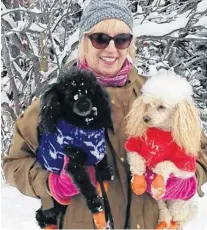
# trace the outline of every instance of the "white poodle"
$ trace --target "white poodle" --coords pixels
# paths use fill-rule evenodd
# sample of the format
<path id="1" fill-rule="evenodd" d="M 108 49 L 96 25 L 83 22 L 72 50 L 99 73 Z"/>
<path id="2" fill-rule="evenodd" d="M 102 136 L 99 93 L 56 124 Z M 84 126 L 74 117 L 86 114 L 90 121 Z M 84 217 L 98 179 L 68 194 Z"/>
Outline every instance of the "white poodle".
<path id="1" fill-rule="evenodd" d="M 192 213 L 192 208 L 191 199 L 196 192 L 197 187 L 197 183 L 195 175 L 196 167 L 196 160 L 200 149 L 201 133 L 200 121 L 198 111 L 194 105 L 192 97 L 193 91 L 191 86 L 186 79 L 181 77 L 170 71 L 154 76 L 147 80 L 142 89 L 143 94 L 135 100 L 129 113 L 126 118 L 127 123 L 126 130 L 129 137 L 125 145 L 127 151 L 132 177 L 131 185 L 134 192 L 138 195 L 140 195 L 147 191 L 157 200 L 160 212 L 157 229 L 175 229 L 182 226 Z"/>

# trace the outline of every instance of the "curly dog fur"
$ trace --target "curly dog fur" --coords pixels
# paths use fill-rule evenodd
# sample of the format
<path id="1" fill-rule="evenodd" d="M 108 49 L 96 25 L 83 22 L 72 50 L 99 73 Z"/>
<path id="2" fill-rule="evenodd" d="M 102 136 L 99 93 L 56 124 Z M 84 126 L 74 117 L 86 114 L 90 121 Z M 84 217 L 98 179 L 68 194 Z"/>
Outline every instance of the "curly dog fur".
<path id="1" fill-rule="evenodd" d="M 198 110 L 195 106 L 192 99 L 193 91 L 189 83 L 182 77 L 172 72 L 168 71 L 152 77 L 146 82 L 142 89 L 143 94 L 135 100 L 129 113 L 126 118 L 127 122 L 126 131 L 129 136 L 145 138 L 148 129 L 154 127 L 162 130 L 171 132 L 173 141 L 175 141 L 181 149 L 185 149 L 187 156 L 199 157 L 200 144 L 201 140 L 201 130 Z M 187 220 L 193 206 L 190 200 L 174 200 L 168 201 L 162 200 L 158 200 L 158 205 L 160 213 L 159 222 L 165 222 L 166 226 L 163 228 L 168 228 L 171 220 L 172 221 L 178 222 L 181 227 Z M 195 172 L 189 172 L 178 169 L 171 161 L 166 160 L 156 165 L 153 170 L 154 173 L 166 176 L 168 178 L 170 174 L 173 174 L 179 178 L 187 178 L 193 176 Z M 146 169 L 145 159 L 138 154 L 133 152 L 128 152 L 128 159 L 132 174 L 137 175 L 144 175 Z"/>
<path id="2" fill-rule="evenodd" d="M 87 128 L 91 130 L 95 130 L 100 128 L 113 129 L 111 117 L 111 112 L 108 94 L 106 92 L 97 81 L 93 73 L 78 69 L 74 67 L 68 71 L 64 71 L 58 79 L 56 83 L 50 85 L 48 89 L 41 98 L 41 107 L 39 129 L 40 133 L 47 132 L 56 132 L 56 126 L 59 120 L 62 119 L 75 126 L 83 128 Z M 88 175 L 85 170 L 84 164 L 87 157 L 84 151 L 80 148 L 72 146 L 65 146 L 64 153 L 69 157 L 70 162 L 65 168 L 72 178 L 74 182 L 80 190 L 81 194 L 85 197 L 88 207 L 92 213 L 96 213 L 103 209 L 103 201 L 98 195 L 96 189 L 92 184 Z M 46 212 L 39 209 L 37 212 L 36 218 L 40 227 L 43 228 L 48 225 L 52 224 L 56 224 L 56 220 L 58 213 L 58 209 L 53 208 Z M 112 180 L 112 173 L 111 169 L 107 163 L 107 157 L 105 155 L 103 160 L 96 165 L 96 172 L 100 175 L 102 180 Z"/>
<path id="3" fill-rule="evenodd" d="M 64 119 L 70 123 L 77 126 L 82 127 L 87 127 L 91 129 L 96 129 L 102 127 L 108 128 L 112 128 L 111 112 L 110 108 L 109 97 L 106 91 L 100 86 L 92 72 L 80 70 L 74 67 L 68 71 L 64 71 L 58 79 L 57 82 L 49 86 L 49 88 L 44 94 L 41 99 L 41 106 L 40 123 L 39 125 L 40 131 L 45 131 L 50 132 L 55 131 L 56 125 L 59 119 Z M 90 105 L 90 114 L 77 114 L 76 110 L 79 105 L 83 104 L 88 102 Z M 93 106 L 97 108 L 97 117 L 95 111 L 92 110 Z"/>

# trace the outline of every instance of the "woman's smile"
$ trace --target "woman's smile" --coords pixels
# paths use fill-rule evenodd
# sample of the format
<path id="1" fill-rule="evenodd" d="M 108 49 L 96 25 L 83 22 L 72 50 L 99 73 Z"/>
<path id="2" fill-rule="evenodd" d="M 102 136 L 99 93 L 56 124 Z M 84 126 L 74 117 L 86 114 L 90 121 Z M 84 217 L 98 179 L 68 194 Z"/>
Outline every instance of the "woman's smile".
<path id="1" fill-rule="evenodd" d="M 114 65 L 116 62 L 118 58 L 114 57 L 110 57 L 104 56 L 105 57 L 100 57 L 101 60 L 104 64 L 109 65 Z"/>

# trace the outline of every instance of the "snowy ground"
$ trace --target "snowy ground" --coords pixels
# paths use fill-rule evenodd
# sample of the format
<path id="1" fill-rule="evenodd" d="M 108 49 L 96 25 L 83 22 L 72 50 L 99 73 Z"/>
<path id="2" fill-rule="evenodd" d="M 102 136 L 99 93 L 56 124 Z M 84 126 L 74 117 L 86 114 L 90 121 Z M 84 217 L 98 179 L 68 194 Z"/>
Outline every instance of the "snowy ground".
<path id="1" fill-rule="evenodd" d="M 18 229 L 25 230 L 27 229 L 32 230 L 39 230 L 39 228 L 36 224 L 34 217 L 35 212 L 39 207 L 40 204 L 38 200 L 27 197 L 23 195 L 16 189 L 2 182 L 1 187 L 1 203 L 2 201 L 1 210 L 1 229 L 4 230 Z M 196 218 L 187 225 L 183 230 L 207 230 L 207 214 L 206 216 L 207 211 L 207 184 L 203 186 L 203 190 L 206 194 L 203 198 L 196 198 L 199 208 L 198 214 Z"/>

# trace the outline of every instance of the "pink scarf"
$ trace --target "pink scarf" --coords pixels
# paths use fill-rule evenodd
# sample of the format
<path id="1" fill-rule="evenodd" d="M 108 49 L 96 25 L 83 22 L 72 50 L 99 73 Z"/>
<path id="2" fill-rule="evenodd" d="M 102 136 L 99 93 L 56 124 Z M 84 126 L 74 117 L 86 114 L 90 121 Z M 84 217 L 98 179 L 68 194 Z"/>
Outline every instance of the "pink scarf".
<path id="1" fill-rule="evenodd" d="M 78 68 L 81 69 L 88 70 L 94 73 L 97 79 L 101 85 L 105 87 L 110 86 L 112 87 L 123 86 L 126 84 L 128 77 L 128 75 L 132 67 L 132 64 L 127 58 L 123 65 L 120 71 L 113 77 L 105 77 L 102 75 L 94 72 L 88 65 L 86 61 L 80 62 L 78 64 Z"/>

